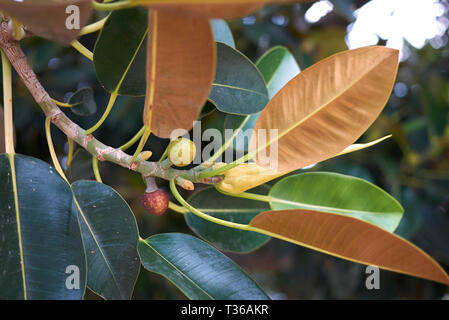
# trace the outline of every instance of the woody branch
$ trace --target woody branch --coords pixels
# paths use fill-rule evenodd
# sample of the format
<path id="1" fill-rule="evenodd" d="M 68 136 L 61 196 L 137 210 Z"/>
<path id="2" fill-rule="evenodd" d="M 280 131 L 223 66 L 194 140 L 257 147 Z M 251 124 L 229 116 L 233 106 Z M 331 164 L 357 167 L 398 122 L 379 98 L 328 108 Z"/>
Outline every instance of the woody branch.
<path id="1" fill-rule="evenodd" d="M 151 176 L 158 177 L 168 180 L 175 179 L 181 187 L 191 189 L 192 185 L 185 182 L 186 180 L 199 183 L 213 184 L 220 181 L 222 177 L 199 178 L 201 171 L 195 170 L 179 170 L 171 168 L 164 168 L 161 163 L 155 162 L 143 161 L 138 159 L 134 162 L 131 161 L 132 157 L 119 149 L 108 146 L 99 141 L 91 134 L 86 134 L 86 131 L 68 118 L 52 100 L 39 81 L 36 75 L 30 66 L 27 59 L 20 46 L 19 42 L 14 39 L 6 21 L 2 21 L 0 25 L 0 48 L 3 49 L 6 55 L 35 100 L 39 105 L 46 116 L 51 118 L 51 122 L 55 125 L 66 135 L 94 156 L 101 161 L 108 161 L 129 169 L 138 172 L 147 177 Z"/>

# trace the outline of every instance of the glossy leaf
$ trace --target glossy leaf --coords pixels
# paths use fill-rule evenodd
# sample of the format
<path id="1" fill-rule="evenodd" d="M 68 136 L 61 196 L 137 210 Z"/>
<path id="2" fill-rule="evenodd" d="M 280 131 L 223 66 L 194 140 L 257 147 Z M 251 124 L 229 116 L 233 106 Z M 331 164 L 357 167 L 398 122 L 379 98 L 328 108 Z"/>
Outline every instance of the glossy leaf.
<path id="1" fill-rule="evenodd" d="M 261 73 L 267 85 L 269 96 L 270 99 L 274 97 L 287 83 L 301 72 L 300 68 L 295 58 L 288 49 L 282 46 L 275 46 L 268 51 L 255 63 Z"/>
<path id="2" fill-rule="evenodd" d="M 235 49 L 235 44 L 233 36 L 231 31 L 226 21 L 221 19 L 213 19 L 210 21 L 214 36 L 215 41 L 224 43 L 229 46 Z"/>
<path id="3" fill-rule="evenodd" d="M 209 98 L 220 111 L 228 113 L 239 114 L 250 114 L 258 112 L 262 110 L 268 102 L 268 94 L 266 86 L 262 76 L 253 63 L 246 57 L 242 53 L 223 43 L 217 42 L 217 63 L 215 77 Z"/>
<path id="4" fill-rule="evenodd" d="M 147 51 L 147 89 L 144 114 L 144 124 L 150 127 L 153 133 L 160 137 L 168 138 L 174 129 L 181 129 L 190 130 L 198 116 L 207 99 L 213 80 L 215 65 L 215 46 L 211 26 L 207 20 L 175 15 L 165 12 L 151 11 L 148 22 L 150 33 Z"/>
<path id="5" fill-rule="evenodd" d="M 71 185 L 74 197 L 74 211 L 78 213 L 78 217 L 82 233 L 87 260 L 88 269 L 87 284 L 90 289 L 106 299 L 130 299 L 132 294 L 137 276 L 139 272 L 140 262 L 138 257 L 137 248 L 139 237 L 135 217 L 124 199 L 110 187 L 95 181 L 78 181 Z"/>
<path id="6" fill-rule="evenodd" d="M 0 11 L 4 12 L 13 17 L 25 25 L 28 30 L 37 35 L 48 39 L 55 40 L 64 44 L 68 44 L 77 38 L 80 28 L 87 24 L 90 18 L 92 9 L 91 6 L 91 0 L 62 0 L 58 1 L 50 0 L 28 0 L 22 1 L 0 0 Z M 74 22 L 75 16 L 71 20 L 70 15 L 76 12 L 68 6 L 75 5 L 79 11 L 79 26 Z M 75 28 L 68 28 L 66 22 L 71 26 Z M 71 9 L 67 14 L 66 8 Z"/>
<path id="7" fill-rule="evenodd" d="M 145 8 L 137 7 L 112 12 L 101 30 L 94 48 L 94 66 L 97 77 L 102 86 L 110 93 L 117 92 L 121 95 L 140 96 L 145 95 L 146 85 L 145 79 L 146 49 L 146 39 L 148 30 L 147 25 L 147 11 Z"/>
<path id="8" fill-rule="evenodd" d="M 256 147 L 257 135 L 253 133 L 250 144 L 250 150 L 265 151 L 267 146 L 277 142 L 278 155 L 276 164 L 270 163 L 260 156 L 255 161 L 262 166 L 276 165 L 278 171 L 289 172 L 316 163 L 337 155 L 359 138 L 378 116 L 387 102 L 395 80 L 398 64 L 398 51 L 385 47 L 375 46 L 361 48 L 340 53 L 321 61 L 302 72 L 288 83 L 270 102 L 261 114 L 255 127 L 255 133 L 261 129 L 270 130 L 278 130 L 277 137 L 267 139 L 267 143 L 262 142 Z"/>
<path id="9" fill-rule="evenodd" d="M 393 232 L 398 226 L 403 214 L 403 208 L 394 198 L 384 191 L 370 182 L 357 178 L 340 174 L 324 172 L 311 172 L 290 176 L 283 179 L 275 184 L 270 191 L 269 196 L 270 205 L 273 210 L 298 209 L 304 209 L 323 212 L 327 212 L 350 216 L 376 225 L 388 231 Z"/>
<path id="10" fill-rule="evenodd" d="M 72 194 L 68 185 L 58 174 L 54 168 L 37 159 L 21 155 L 10 155 L 2 154 L 0 158 L 0 286 L 0 299 L 81 299 L 84 294 L 86 283 L 86 260 L 77 217 L 72 211 Z M 79 278 L 79 288 L 75 285 Z"/>
<path id="11" fill-rule="evenodd" d="M 256 216 L 249 224 L 258 230 L 265 230 L 272 236 L 328 254 L 362 264 L 377 266 L 381 268 L 439 282 L 449 285 L 449 278 L 445 271 L 439 266 L 437 262 L 416 246 L 396 235 L 374 225 L 351 217 L 337 214 L 295 209 L 294 210 L 268 211 Z"/>
<path id="12" fill-rule="evenodd" d="M 224 300 L 247 299 L 261 300 L 269 298 L 256 283 L 245 274 L 234 262 L 218 251 L 204 242 L 192 236 L 178 233 L 169 233 L 167 234 L 159 234 L 139 241 L 139 253 L 144 267 L 148 270 L 160 274 L 168 279 L 184 293 L 189 299 L 213 300 L 211 299 Z"/>
<path id="13" fill-rule="evenodd" d="M 69 99 L 67 103 L 71 105 L 71 111 L 76 114 L 82 116 L 88 116 L 93 114 L 97 111 L 97 106 L 94 97 L 92 88 L 83 88 L 76 91 Z"/>
<path id="14" fill-rule="evenodd" d="M 277 46 L 268 51 L 257 61 L 256 65 L 263 77 L 267 86 L 269 99 L 271 99 L 283 86 L 300 73 L 300 69 L 293 55 L 289 52 L 287 48 L 281 46 Z M 259 117 L 260 113 L 259 111 L 258 113 L 246 116 L 227 115 L 226 120 L 226 128 L 234 129 L 241 128 L 241 133 L 236 138 L 234 145 L 234 149 L 247 151 L 252 131 Z"/>
<path id="15" fill-rule="evenodd" d="M 78 180 L 85 179 L 94 180 L 95 178 L 92 168 L 92 155 L 84 149 L 80 148 L 74 152 L 72 161 L 70 165 L 67 169 L 65 173 L 70 182 L 74 182 Z"/>
<path id="16" fill-rule="evenodd" d="M 213 188 L 207 188 L 196 193 L 188 200 L 192 206 L 209 215 L 217 218 L 242 224 L 247 224 L 258 214 L 269 209 L 268 204 L 261 202 L 245 199 L 229 197 L 218 192 Z M 221 250 L 224 250 L 244 253 L 252 251 L 260 247 L 268 241 L 269 237 L 257 233 L 233 229 L 213 223 L 198 217 L 189 212 L 185 214 L 186 222 L 193 231 L 204 239 L 208 241 Z"/>

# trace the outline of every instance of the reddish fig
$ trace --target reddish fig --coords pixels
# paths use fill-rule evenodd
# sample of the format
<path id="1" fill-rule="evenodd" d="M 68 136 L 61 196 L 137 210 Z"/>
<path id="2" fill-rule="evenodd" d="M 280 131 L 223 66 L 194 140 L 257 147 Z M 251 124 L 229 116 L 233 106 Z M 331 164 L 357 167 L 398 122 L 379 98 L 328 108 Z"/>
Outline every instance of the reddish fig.
<path id="1" fill-rule="evenodd" d="M 145 192 L 142 197 L 142 203 L 147 212 L 156 216 L 160 216 L 167 210 L 169 203 L 169 199 L 168 195 L 165 191 L 161 189 L 156 190 L 151 192 Z"/>
<path id="2" fill-rule="evenodd" d="M 154 177 L 146 177 L 146 181 L 147 187 L 142 197 L 142 203 L 147 212 L 153 215 L 158 216 L 162 215 L 167 210 L 169 203 L 169 198 L 167 193 L 163 190 L 158 188 L 155 181 Z"/>

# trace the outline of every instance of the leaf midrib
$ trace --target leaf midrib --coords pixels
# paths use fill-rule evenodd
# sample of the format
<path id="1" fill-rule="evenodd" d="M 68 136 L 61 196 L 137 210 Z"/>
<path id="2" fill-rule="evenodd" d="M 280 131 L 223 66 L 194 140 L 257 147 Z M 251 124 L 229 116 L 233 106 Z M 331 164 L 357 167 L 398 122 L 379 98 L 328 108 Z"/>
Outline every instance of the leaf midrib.
<path id="1" fill-rule="evenodd" d="M 176 266 L 168 260 L 152 246 L 146 241 L 144 240 L 138 240 L 141 242 L 145 244 L 151 249 L 159 256 L 168 264 L 171 266 L 183 276 L 192 283 L 200 290 L 208 296 L 211 300 L 215 300 L 207 291 L 202 288 L 195 282 L 183 272 Z"/>
<path id="2" fill-rule="evenodd" d="M 28 300 L 27 293 L 25 268 L 22 235 L 20 217 L 20 213 L 18 197 L 18 192 L 15 167 L 14 159 L 14 155 L 8 154 L 11 169 L 11 173 L 13 188 L 14 200 L 16 217 L 19 247 L 21 266 L 22 279 L 24 300 Z"/>
<path id="3" fill-rule="evenodd" d="M 106 256 L 106 255 L 101 248 L 95 234 L 92 229 L 81 207 L 80 207 L 72 188 L 72 193 L 74 202 L 88 229 L 96 245 L 104 260 L 113 279 L 113 282 L 120 296 L 122 296 L 121 290 L 117 280 L 115 277 L 114 273 L 110 264 Z"/>
<path id="4" fill-rule="evenodd" d="M 148 33 L 148 28 L 147 28 L 142 37 L 133 55 L 130 60 L 130 62 L 127 66 L 122 76 L 113 92 L 116 93 L 118 93 L 122 84 L 126 77 L 129 71 L 129 70 L 134 62 L 137 55 Z"/>
<path id="5" fill-rule="evenodd" d="M 267 82 L 267 88 L 271 88 L 270 87 L 272 83 L 275 78 L 276 73 L 277 73 L 281 66 L 284 62 L 284 60 L 288 55 L 284 52 L 283 51 L 283 55 L 280 61 L 277 65 L 276 69 L 271 74 L 268 81 Z M 259 67 L 258 63 L 257 65 L 256 63 L 256 67 Z"/>
<path id="6" fill-rule="evenodd" d="M 357 213 L 364 214 L 374 215 L 377 214 L 400 214 L 400 212 L 384 212 L 368 211 L 352 209 L 346 209 L 333 207 L 314 205 L 315 204 L 310 204 L 294 201 L 287 200 L 270 196 L 269 195 L 270 202 L 274 202 L 286 204 L 301 207 L 301 209 L 307 208 L 319 211 L 328 212 L 332 212 L 332 213 L 336 212 L 340 213 L 359 214 Z"/>
<path id="7" fill-rule="evenodd" d="M 221 87 L 227 88 L 235 90 L 248 92 L 251 93 L 256 94 L 263 97 L 268 99 L 268 96 L 260 92 L 253 90 L 245 88 L 228 85 L 214 82 L 213 81 L 212 86 Z"/>
<path id="8" fill-rule="evenodd" d="M 384 61 L 390 57 L 390 55 L 380 61 L 374 66 L 364 73 L 354 81 L 344 88 L 341 92 L 331 99 L 323 104 L 315 110 L 299 121 L 280 133 L 277 137 L 271 140 L 266 144 L 258 149 L 257 152 L 258 152 L 266 148 L 274 142 L 279 140 L 292 131 L 298 127 L 324 109 L 330 104 L 343 95 L 349 91 L 353 86 L 359 82 L 364 78 L 376 68 Z"/>

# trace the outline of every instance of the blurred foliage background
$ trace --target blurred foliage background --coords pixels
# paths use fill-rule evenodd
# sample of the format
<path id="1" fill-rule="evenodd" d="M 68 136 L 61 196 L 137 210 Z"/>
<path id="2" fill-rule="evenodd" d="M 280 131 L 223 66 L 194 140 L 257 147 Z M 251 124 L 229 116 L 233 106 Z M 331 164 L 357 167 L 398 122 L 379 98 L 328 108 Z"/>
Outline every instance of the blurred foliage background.
<path id="1" fill-rule="evenodd" d="M 360 177 L 375 183 L 398 199 L 405 208 L 404 217 L 396 233 L 412 241 L 427 252 L 449 270 L 449 128 L 449 87 L 448 0 L 416 0 L 431 6 L 432 16 L 426 11 L 407 0 L 377 0 L 369 1 L 336 0 L 298 5 L 270 5 L 246 18 L 229 22 L 238 48 L 254 62 L 267 50 L 276 45 L 286 45 L 295 56 L 302 69 L 334 53 L 353 47 L 378 43 L 401 49 L 401 61 L 397 82 L 387 106 L 381 116 L 359 141 L 365 142 L 392 133 L 394 137 L 370 149 L 339 157 L 316 165 L 308 171 L 332 171 Z M 257 280 L 273 299 L 447 299 L 449 295 L 443 285 L 386 271 L 380 271 L 380 290 L 366 290 L 365 285 L 365 267 L 277 240 L 271 240 L 267 245 L 248 255 L 227 254 Z M 98 110 L 96 114 L 88 117 L 80 117 L 64 110 L 76 122 L 85 128 L 93 126 L 103 111 L 109 96 L 98 83 L 92 63 L 72 49 L 38 38 L 27 38 L 22 43 L 33 68 L 52 97 L 64 101 L 79 88 L 93 87 Z M 159 218 L 147 215 L 139 201 L 145 186 L 140 176 L 120 167 L 100 162 L 103 181 L 114 188 L 128 201 L 136 216 L 142 237 L 164 232 L 190 232 L 181 214 L 170 212 Z M 14 106 L 17 152 L 37 157 L 51 163 L 44 132 L 44 115 L 16 76 L 14 84 Z M 119 97 L 111 115 L 95 135 L 104 143 L 117 147 L 130 139 L 142 126 L 143 98 Z M 186 297 L 161 276 L 141 270 L 134 294 L 134 299 L 182 299 Z M 69 174 L 72 179 L 93 179 L 89 155 L 79 149 Z M 63 165 L 66 161 L 67 144 L 65 135 L 53 128 L 54 143 Z M 146 147 L 154 152 L 152 160 L 158 160 L 169 141 L 151 137 Z M 223 114 L 214 110 L 203 119 L 203 127 L 221 127 Z M 94 48 L 96 33 L 82 37 L 80 41 L 90 49 Z M 418 39 L 412 37 L 425 30 L 429 23 L 435 23 L 434 33 L 428 32 Z M 93 21 L 104 17 L 104 13 L 95 13 Z M 93 293 L 89 293 L 87 298 L 98 299 Z M 363 23 L 371 29 L 363 31 Z M 397 22 L 388 20 L 398 16 Z M 407 25 L 407 17 L 414 22 Z M 375 27 L 384 27 L 378 33 Z"/>

